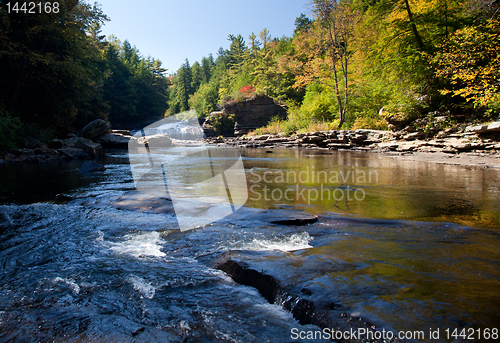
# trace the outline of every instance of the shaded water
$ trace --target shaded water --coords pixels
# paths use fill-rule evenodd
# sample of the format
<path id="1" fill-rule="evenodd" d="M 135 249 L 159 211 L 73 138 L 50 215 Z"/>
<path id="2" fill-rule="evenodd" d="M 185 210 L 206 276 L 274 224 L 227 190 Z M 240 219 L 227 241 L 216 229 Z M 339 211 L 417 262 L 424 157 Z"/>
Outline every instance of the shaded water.
<path id="1" fill-rule="evenodd" d="M 126 154 L 117 151 L 104 172 L 85 177 L 78 172 L 78 163 L 52 165 L 0 164 L 2 206 L 0 212 L 0 341 L 137 342 L 221 341 L 234 342 L 291 342 L 291 329 L 314 330 L 312 325 L 302 326 L 279 306 L 270 304 L 252 288 L 236 284 L 223 273 L 212 268 L 211 261 L 231 250 L 265 272 L 274 276 L 291 290 L 326 307 L 335 304 L 338 311 L 363 317 L 380 327 L 396 331 L 441 329 L 441 339 L 446 328 L 493 328 L 500 322 L 500 258 L 499 253 L 500 171 L 400 161 L 378 155 L 341 152 L 318 156 L 312 151 L 278 150 L 273 153 L 249 149 L 243 151 L 249 190 L 248 206 L 271 208 L 299 208 L 321 215 L 318 223 L 306 226 L 282 226 L 223 221 L 181 233 L 173 216 L 123 211 L 114 208 L 111 204 L 134 187 L 128 163 L 118 163 Z M 299 180 L 275 178 L 290 171 L 306 171 Z M 313 179 L 312 171 L 328 171 L 329 181 Z M 324 198 L 314 198 L 314 190 L 323 191 Z M 356 173 L 354 180 L 346 176 L 348 171 Z M 270 196 L 266 201 L 265 186 Z"/>

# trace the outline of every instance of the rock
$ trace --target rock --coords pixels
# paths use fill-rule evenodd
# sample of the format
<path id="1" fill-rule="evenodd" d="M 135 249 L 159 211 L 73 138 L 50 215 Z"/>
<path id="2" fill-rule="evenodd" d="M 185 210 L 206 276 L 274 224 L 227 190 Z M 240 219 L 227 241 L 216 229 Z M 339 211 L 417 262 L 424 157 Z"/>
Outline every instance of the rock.
<path id="1" fill-rule="evenodd" d="M 489 124 L 487 128 L 488 131 L 500 131 L 500 122 L 496 122 Z"/>
<path id="2" fill-rule="evenodd" d="M 472 142 L 461 139 L 455 139 L 448 143 L 452 148 L 453 148 L 461 152 L 465 152 L 478 149 L 483 149 L 486 145 L 483 143 L 476 142 Z"/>
<path id="3" fill-rule="evenodd" d="M 488 126 L 486 125 L 478 125 L 474 126 L 469 126 L 466 128 L 466 132 L 482 133 L 487 131 Z"/>
<path id="4" fill-rule="evenodd" d="M 349 143 L 329 143 L 328 142 L 327 147 L 332 150 L 345 149 L 349 149 L 353 146 Z"/>
<path id="5" fill-rule="evenodd" d="M 458 150 L 457 150 L 450 146 L 447 146 L 443 148 L 442 151 L 444 153 L 454 154 L 458 153 Z"/>
<path id="6" fill-rule="evenodd" d="M 216 268 L 223 271 L 231 277 L 235 282 L 256 288 L 263 297 L 270 303 L 274 303 L 277 297 L 280 287 L 276 279 L 271 276 L 260 273 L 252 269 L 249 269 L 244 263 L 231 260 L 228 260 L 223 263 L 218 264 Z"/>
<path id="7" fill-rule="evenodd" d="M 110 128 L 111 127 L 109 123 L 101 119 L 96 119 L 88 124 L 81 130 L 79 134 L 81 137 L 93 140 L 109 132 Z"/>
<path id="8" fill-rule="evenodd" d="M 231 277 L 235 282 L 256 288 L 263 297 L 271 304 L 281 305 L 285 310 L 289 311 L 296 320 L 302 325 L 312 324 L 317 326 L 322 329 L 327 328 L 336 328 L 336 330 L 348 332 L 349 330 L 353 330 L 357 332 L 359 328 L 363 328 L 365 332 L 369 332 L 373 337 L 382 336 L 381 332 L 376 333 L 379 329 L 365 318 L 360 317 L 356 312 L 349 314 L 348 309 L 341 304 L 331 303 L 316 306 L 313 292 L 305 287 L 300 290 L 300 295 L 295 294 L 298 290 L 293 288 L 293 285 L 283 284 L 275 277 L 266 273 L 260 268 L 254 267 L 249 263 L 233 257 L 230 252 L 228 258 L 215 264 L 215 268 L 223 271 Z M 354 337 L 354 339 L 344 340 L 344 342 L 362 343 L 368 341 L 362 338 L 358 339 Z M 397 343 L 402 341 L 395 338 L 392 342 Z"/>
<path id="9" fill-rule="evenodd" d="M 291 312 L 293 316 L 301 325 L 305 325 L 313 323 L 318 324 L 315 317 L 315 306 L 312 301 L 293 296 L 286 291 L 273 276 L 268 275 L 250 268 L 244 262 L 236 261 L 230 259 L 222 263 L 219 263 L 216 268 L 223 271 L 231 277 L 235 282 L 256 288 L 263 297 L 270 303 L 280 303 L 287 310 Z"/>
<path id="10" fill-rule="evenodd" d="M 112 133 L 107 133 L 99 137 L 96 141 L 106 148 L 128 148 L 128 143 L 129 145 L 130 140 L 135 140 L 136 138 L 135 137 L 127 136 L 121 133 L 118 133 L 114 132 Z"/>
<path id="11" fill-rule="evenodd" d="M 142 193 L 137 191 L 133 191 L 127 193 L 118 199 L 113 205 L 116 209 L 150 213 L 175 214 L 174 210 L 173 205 L 171 200 L 163 197 L 158 197 L 153 195 L 147 194 Z"/>
<path id="12" fill-rule="evenodd" d="M 315 135 L 310 135 L 312 136 L 306 136 L 302 138 L 302 142 L 305 143 L 310 143 L 319 142 L 324 140 L 324 137 Z"/>
<path id="13" fill-rule="evenodd" d="M 110 134 L 111 133 L 118 134 L 125 136 L 131 136 L 131 134 L 130 130 L 111 130 Z"/>
<path id="14" fill-rule="evenodd" d="M 43 144 L 38 140 L 32 137 L 28 137 L 30 136 L 23 138 L 23 143 L 26 148 L 31 149 L 39 148 L 43 146 Z"/>
<path id="15" fill-rule="evenodd" d="M 415 126 L 413 125 L 409 125 L 402 130 L 408 133 L 412 133 L 417 132 L 417 130 Z"/>
<path id="16" fill-rule="evenodd" d="M 355 144 L 363 144 L 367 137 L 368 136 L 366 132 L 355 130 L 357 131 L 352 132 L 348 137 L 349 141 L 350 141 Z"/>
<path id="17" fill-rule="evenodd" d="M 266 134 L 264 135 L 253 137 L 253 140 L 266 140 L 270 138 L 270 135 L 266 135 Z"/>
<path id="18" fill-rule="evenodd" d="M 399 143 L 398 142 L 390 141 L 388 142 L 383 142 L 378 145 L 380 149 L 387 149 L 393 151 L 394 151 L 399 147 Z"/>
<path id="19" fill-rule="evenodd" d="M 444 138 L 446 138 L 455 133 L 460 129 L 457 127 L 451 127 L 439 132 L 435 135 L 435 138 L 439 139 Z"/>
<path id="20" fill-rule="evenodd" d="M 103 158 L 104 154 L 102 147 L 99 143 L 96 143 L 88 139 L 80 137 L 73 137 L 64 141 L 67 147 L 81 149 L 93 159 Z"/>
<path id="21" fill-rule="evenodd" d="M 403 136 L 403 139 L 409 141 L 424 139 L 426 138 L 426 134 L 424 131 L 420 130 L 419 131 L 407 134 L 408 135 Z"/>
<path id="22" fill-rule="evenodd" d="M 104 166 L 98 163 L 91 161 L 85 161 L 79 170 L 81 174 L 86 174 L 99 171 L 105 171 L 106 169 Z"/>
<path id="23" fill-rule="evenodd" d="M 500 122 L 494 122 L 488 125 L 482 125 L 470 126 L 466 127 L 465 132 L 470 132 L 482 134 L 500 131 Z"/>
<path id="24" fill-rule="evenodd" d="M 482 129 L 483 133 L 472 132 L 470 128 L 465 132 L 466 125 L 461 125 L 445 129 L 435 136 L 436 128 L 425 132 L 419 128 L 416 132 L 408 133 L 401 131 L 397 132 L 359 129 L 354 131 L 344 130 L 319 131 L 315 132 L 296 134 L 290 137 L 286 137 L 282 135 L 266 134 L 261 136 L 208 139 L 210 143 L 237 145 L 241 147 L 262 148 L 277 147 L 290 148 L 294 147 L 335 150 L 339 149 L 360 150 L 386 150 L 410 153 L 415 151 L 430 152 L 438 152 L 442 150 L 447 153 L 467 152 L 478 150 L 486 150 L 490 153 L 494 153 L 498 148 L 496 143 L 500 140 L 500 121 L 489 125 Z M 490 131 L 486 130 L 489 126 Z"/>
<path id="25" fill-rule="evenodd" d="M 273 224 L 282 225 L 304 225 L 316 222 L 319 219 L 315 216 L 307 213 L 303 211 L 286 209 L 266 210 L 252 210 L 246 209 L 251 212 L 248 214 L 240 215 L 238 219 L 242 220 L 259 221 Z"/>
<path id="26" fill-rule="evenodd" d="M 228 114 L 235 114 L 235 127 L 238 135 L 243 135 L 260 127 L 266 126 L 273 117 L 286 117 L 286 111 L 284 106 L 275 104 L 272 98 L 265 95 L 261 96 L 253 96 L 241 102 L 230 101 L 225 104 L 223 109 L 223 113 Z"/>
<path id="27" fill-rule="evenodd" d="M 420 142 L 416 141 L 409 143 L 405 142 L 399 145 L 396 149 L 396 151 L 405 152 L 414 151 L 423 146 L 426 144 L 424 142 Z"/>
<path id="28" fill-rule="evenodd" d="M 64 159 L 88 159 L 89 155 L 82 150 L 77 148 L 76 148 L 67 147 L 56 150 L 59 154 L 61 154 Z"/>
<path id="29" fill-rule="evenodd" d="M 409 110 L 407 105 L 403 104 L 393 105 L 389 107 L 384 107 L 380 109 L 379 114 L 388 124 L 391 131 L 397 131 L 401 130 L 409 125 L 413 121 L 418 118 L 418 113 L 413 113 L 409 114 L 408 112 Z"/>
<path id="30" fill-rule="evenodd" d="M 59 139 L 53 139 L 48 143 L 48 147 L 54 149 L 59 149 L 63 147 L 64 145 L 64 141 Z"/>
<path id="31" fill-rule="evenodd" d="M 11 153 L 6 153 L 8 154 L 4 155 L 4 160 L 7 161 L 11 161 L 16 158 L 16 155 L 15 155 Z"/>
<path id="32" fill-rule="evenodd" d="M 22 161 L 32 162 L 35 161 L 35 151 L 32 149 L 24 149 L 22 153 L 17 157 Z"/>

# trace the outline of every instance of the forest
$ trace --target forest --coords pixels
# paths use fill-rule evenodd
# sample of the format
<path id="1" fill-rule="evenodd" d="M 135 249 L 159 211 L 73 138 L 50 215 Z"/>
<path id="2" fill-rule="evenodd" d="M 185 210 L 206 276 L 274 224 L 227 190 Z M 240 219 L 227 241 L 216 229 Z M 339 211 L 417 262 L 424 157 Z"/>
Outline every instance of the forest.
<path id="1" fill-rule="evenodd" d="M 288 118 L 275 118 L 264 131 L 291 133 L 324 129 L 354 129 L 358 128 L 387 129 L 387 125 L 380 113 L 408 118 L 446 116 L 449 125 L 465 120 L 495 120 L 500 114 L 500 22 L 498 18 L 499 0 L 314 0 L 310 5 L 310 17 L 303 14 L 295 20 L 295 30 L 291 37 L 274 37 L 266 28 L 245 38 L 240 34 L 228 34 L 229 49 L 220 48 L 215 58 L 211 54 L 191 64 L 188 60 L 170 76 L 159 60 L 144 56 L 129 41 L 101 35 L 101 28 L 109 19 L 97 3 L 91 5 L 79 0 L 61 1 L 58 13 L 36 15 L 9 11 L 3 3 L 0 13 L 0 151 L 22 144 L 23 137 L 29 136 L 44 141 L 77 129 L 96 118 L 108 119 L 114 127 L 135 125 L 149 118 L 158 118 L 186 111 L 203 118 L 229 101 L 242 101 L 254 95 L 269 95 L 276 102 L 287 106 Z"/>

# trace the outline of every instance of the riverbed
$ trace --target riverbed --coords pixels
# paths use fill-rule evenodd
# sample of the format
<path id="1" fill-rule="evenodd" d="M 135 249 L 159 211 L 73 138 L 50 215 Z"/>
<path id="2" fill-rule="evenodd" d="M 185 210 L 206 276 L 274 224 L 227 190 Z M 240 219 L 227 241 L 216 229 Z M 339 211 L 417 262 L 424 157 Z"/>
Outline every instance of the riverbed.
<path id="1" fill-rule="evenodd" d="M 294 339 L 293 332 L 316 332 L 320 327 L 311 324 L 301 325 L 281 304 L 271 304 L 254 288 L 238 284 L 215 267 L 216 261 L 227 256 L 244 261 L 260 272 L 271 275 L 292 293 L 314 302 L 318 308 L 328 309 L 330 316 L 360 318 L 382 330 L 394 332 L 425 332 L 424 341 L 452 341 L 444 332 L 464 329 L 482 333 L 497 327 L 500 320 L 500 241 L 500 170 L 402 160 L 374 153 L 296 149 L 241 149 L 248 190 L 247 207 L 270 209 L 301 210 L 319 217 L 316 223 L 305 225 L 279 225 L 248 221 L 222 220 L 190 230 L 180 231 L 175 215 L 121 210 L 112 204 L 136 189 L 126 151 L 109 151 L 105 171 L 88 174 L 79 173 L 80 162 L 51 161 L 38 164 L 0 164 L 1 188 L 0 229 L 0 340 L 16 342 L 34 341 L 95 342 L 268 342 L 325 341 L 323 336 L 314 340 Z M 429 331 L 440 330 L 439 339 L 431 339 Z"/>

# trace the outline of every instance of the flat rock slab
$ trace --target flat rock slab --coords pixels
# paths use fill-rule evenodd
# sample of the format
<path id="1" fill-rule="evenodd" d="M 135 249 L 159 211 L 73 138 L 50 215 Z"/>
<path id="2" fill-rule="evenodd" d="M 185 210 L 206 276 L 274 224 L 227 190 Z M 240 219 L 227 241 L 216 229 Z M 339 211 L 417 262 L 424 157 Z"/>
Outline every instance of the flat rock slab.
<path id="1" fill-rule="evenodd" d="M 270 209 L 266 210 L 246 207 L 244 206 L 228 217 L 229 220 L 233 219 L 240 220 L 260 222 L 281 225 L 304 225 L 313 223 L 318 221 L 318 217 L 300 210 L 290 209 Z"/>
<path id="2" fill-rule="evenodd" d="M 493 122 L 488 125 L 484 125 L 470 126 L 466 128 L 466 132 L 484 133 L 500 131 L 500 122 Z"/>
<path id="3" fill-rule="evenodd" d="M 276 210 L 266 210 L 253 214 L 243 219 L 248 220 L 254 220 L 259 221 L 268 222 L 272 224 L 285 225 L 305 225 L 319 221 L 317 217 L 303 211 L 288 209 L 278 209 Z"/>
<path id="4" fill-rule="evenodd" d="M 170 199 L 164 198 L 149 194 L 142 193 L 137 191 L 133 191 L 124 195 L 117 200 L 113 205 L 116 209 L 142 212 L 146 213 L 165 214 L 175 214 L 172 202 Z"/>

